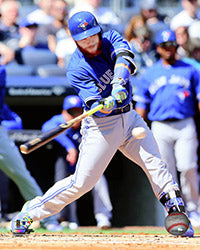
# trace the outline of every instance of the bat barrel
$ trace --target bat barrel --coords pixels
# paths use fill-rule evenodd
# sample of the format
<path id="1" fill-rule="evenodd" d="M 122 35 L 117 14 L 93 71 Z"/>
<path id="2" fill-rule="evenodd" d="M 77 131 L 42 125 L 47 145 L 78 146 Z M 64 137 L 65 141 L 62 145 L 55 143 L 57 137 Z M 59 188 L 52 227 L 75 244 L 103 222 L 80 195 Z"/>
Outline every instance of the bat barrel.
<path id="1" fill-rule="evenodd" d="M 42 146 L 52 140 L 60 134 L 62 133 L 74 125 L 75 123 L 80 121 L 86 117 L 93 114 L 97 111 L 101 109 L 104 106 L 101 104 L 96 107 L 90 110 L 71 120 L 66 123 L 61 124 L 58 126 L 44 133 L 40 136 L 30 141 L 29 141 L 24 144 L 20 145 L 20 150 L 23 154 L 27 154 Z"/>
<path id="2" fill-rule="evenodd" d="M 20 150 L 23 154 L 27 154 L 42 146 L 52 140 L 57 136 L 63 132 L 67 129 L 69 125 L 67 123 L 65 127 L 59 126 L 49 131 L 48 131 L 40 136 L 32 140 L 27 142 L 24 144 L 20 145 Z"/>
<path id="3" fill-rule="evenodd" d="M 25 144 L 21 144 L 23 145 L 20 145 L 20 151 L 24 154 L 28 154 L 28 149 L 26 145 Z"/>
<path id="4" fill-rule="evenodd" d="M 21 153 L 26 154 L 27 154 L 35 150 L 45 144 L 49 142 L 48 141 L 52 140 L 53 139 L 49 139 L 47 142 L 47 140 L 43 141 L 40 141 L 34 144 L 35 145 L 31 144 L 31 141 L 24 144 L 20 145 L 20 149 Z"/>

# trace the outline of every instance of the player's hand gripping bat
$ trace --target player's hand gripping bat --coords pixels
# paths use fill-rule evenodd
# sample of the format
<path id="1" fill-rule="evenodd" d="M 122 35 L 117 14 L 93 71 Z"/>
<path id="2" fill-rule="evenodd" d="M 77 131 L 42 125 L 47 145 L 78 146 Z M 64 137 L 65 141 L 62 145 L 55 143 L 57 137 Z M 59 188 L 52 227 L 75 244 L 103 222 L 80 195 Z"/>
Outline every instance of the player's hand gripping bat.
<path id="1" fill-rule="evenodd" d="M 99 105 L 90 110 L 85 112 L 79 116 L 65 123 L 61 124 L 58 126 L 46 132 L 32 140 L 29 141 L 24 144 L 20 145 L 20 150 L 23 154 L 27 154 L 33 151 L 47 143 L 52 140 L 60 134 L 62 133 L 71 127 L 77 122 L 79 122 L 83 119 L 93 114 L 103 108 L 103 104 L 99 104 Z"/>

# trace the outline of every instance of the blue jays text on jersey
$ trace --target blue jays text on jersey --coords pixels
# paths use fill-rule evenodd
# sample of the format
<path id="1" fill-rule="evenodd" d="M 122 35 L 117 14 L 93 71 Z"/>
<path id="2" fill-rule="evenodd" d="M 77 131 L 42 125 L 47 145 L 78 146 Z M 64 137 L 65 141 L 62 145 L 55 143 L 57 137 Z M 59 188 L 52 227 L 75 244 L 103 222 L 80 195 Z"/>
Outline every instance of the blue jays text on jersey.
<path id="1" fill-rule="evenodd" d="M 112 87 L 111 82 L 113 78 L 114 74 L 115 57 L 117 52 L 120 50 L 131 50 L 128 44 L 116 31 L 112 30 L 102 34 L 102 53 L 96 57 L 90 58 L 84 56 L 78 48 L 76 50 L 72 56 L 67 69 L 67 79 L 70 84 L 75 88 L 78 94 L 84 103 L 86 109 L 90 108 L 89 103 L 91 101 L 99 100 L 107 97 L 111 95 Z M 125 106 L 131 101 L 132 97 L 132 90 L 131 85 L 128 80 L 124 86 L 127 90 L 129 94 L 128 98 L 125 101 L 121 106 Z"/>
<path id="2" fill-rule="evenodd" d="M 148 117 L 151 121 L 160 121 L 169 119 L 173 118 L 178 119 L 182 119 L 193 116 L 195 113 L 195 100 L 200 101 L 200 77 L 199 73 L 195 68 L 188 64 L 180 60 L 176 61 L 174 65 L 163 65 L 162 59 L 156 63 L 144 73 L 136 87 L 136 91 L 133 99 L 137 102 L 136 106 L 137 108 L 141 107 L 146 109 L 150 106 Z"/>

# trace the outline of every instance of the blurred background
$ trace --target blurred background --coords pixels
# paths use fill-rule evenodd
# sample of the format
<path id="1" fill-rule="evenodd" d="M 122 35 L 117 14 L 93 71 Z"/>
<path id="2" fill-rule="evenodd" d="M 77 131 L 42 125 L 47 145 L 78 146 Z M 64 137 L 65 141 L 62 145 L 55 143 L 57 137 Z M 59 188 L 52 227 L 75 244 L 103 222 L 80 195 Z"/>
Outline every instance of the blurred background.
<path id="1" fill-rule="evenodd" d="M 16 49 L 13 40 L 8 43 L 6 39 L 0 39 L 1 42 L 10 48 L 15 50 L 15 54 L 14 59 L 5 64 L 7 74 L 6 97 L 5 101 L 10 107 L 15 112 L 22 118 L 23 124 L 23 129 L 19 130 L 10 130 L 9 135 L 15 142 L 17 146 L 37 136 L 41 131 L 41 127 L 43 123 L 54 115 L 61 112 L 63 100 L 66 96 L 75 93 L 73 89 L 68 82 L 66 82 L 65 75 L 67 63 L 58 66 L 59 55 L 55 53 L 55 48 L 50 47 L 49 43 L 51 36 L 45 45 L 49 48 L 40 47 L 33 51 L 27 50 L 23 50 L 24 46 L 18 44 Z M 160 226 L 164 224 L 163 210 L 156 200 L 149 183 L 143 171 L 124 157 L 121 153 L 117 152 L 115 156 L 107 169 L 105 174 L 107 178 L 109 187 L 111 200 L 113 205 L 113 214 L 112 225 L 117 227 L 133 225 L 153 225 Z M 54 140 L 46 145 L 32 153 L 23 156 L 28 168 L 39 184 L 44 192 L 54 183 L 54 172 L 55 152 L 59 146 Z M 121 21 L 118 25 L 119 31 L 123 36 L 125 28 L 132 16 L 139 14 L 141 9 L 141 1 L 135 0 L 102 0 L 101 6 L 111 9 Z M 91 192 L 78 199 L 78 215 L 81 226 L 95 225 L 95 220 L 93 214 L 93 206 Z M 181 0 L 158 0 L 156 4 L 157 10 L 161 16 L 164 16 L 165 23 L 169 24 L 172 17 L 182 10 Z M 9 179 L 9 198 L 8 213 L 14 213 L 20 210 L 24 202 L 17 188 L 13 182 Z M 37 9 L 39 1 L 21 0 L 18 11 L 19 11 L 16 21 L 20 28 L 24 27 L 21 21 L 32 12 Z M 76 5 L 85 5 L 84 1 L 78 0 L 67 0 L 67 14 Z M 46 39 L 38 32 L 37 37 L 37 41 L 42 42 Z M 36 25 L 30 21 L 24 25 L 28 27 Z M 18 43 L 23 33 L 19 33 Z M 67 23 L 63 21 L 63 28 Z M 66 57 L 68 63 L 70 56 Z M 56 42 L 58 41 L 58 37 L 56 37 Z"/>

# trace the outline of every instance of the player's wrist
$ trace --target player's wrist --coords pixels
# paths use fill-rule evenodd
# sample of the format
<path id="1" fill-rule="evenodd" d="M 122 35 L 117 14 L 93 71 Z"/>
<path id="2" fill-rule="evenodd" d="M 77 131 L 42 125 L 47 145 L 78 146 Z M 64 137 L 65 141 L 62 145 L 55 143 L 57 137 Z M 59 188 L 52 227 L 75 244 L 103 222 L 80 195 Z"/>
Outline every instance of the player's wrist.
<path id="1" fill-rule="evenodd" d="M 113 97 L 117 102 L 118 103 L 123 103 L 128 97 L 128 92 L 125 87 L 119 84 L 115 84 L 112 86 L 112 90 L 111 94 Z"/>
<path id="2" fill-rule="evenodd" d="M 119 77 L 115 78 L 114 78 L 111 83 L 112 86 L 114 87 L 118 85 L 122 85 L 122 86 L 126 84 L 126 82 L 123 78 Z"/>

